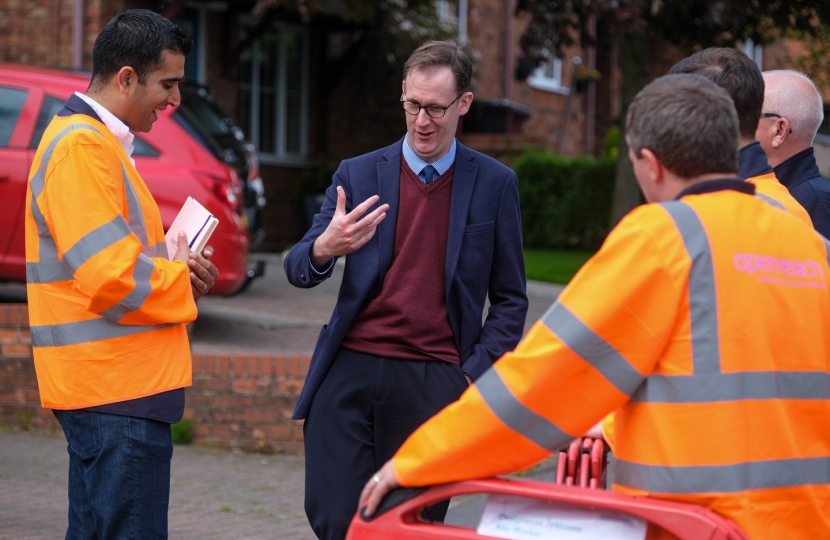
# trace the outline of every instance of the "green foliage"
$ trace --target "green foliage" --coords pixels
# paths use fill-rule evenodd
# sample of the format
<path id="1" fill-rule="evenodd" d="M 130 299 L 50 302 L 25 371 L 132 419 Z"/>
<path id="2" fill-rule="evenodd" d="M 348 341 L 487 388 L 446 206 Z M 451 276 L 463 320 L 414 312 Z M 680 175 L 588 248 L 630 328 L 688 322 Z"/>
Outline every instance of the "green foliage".
<path id="1" fill-rule="evenodd" d="M 35 411 L 32 409 L 27 409 L 20 413 L 14 413 L 14 417 L 18 423 L 18 427 L 23 431 L 29 431 L 33 424 L 35 419 Z"/>
<path id="2" fill-rule="evenodd" d="M 566 158 L 542 151 L 531 151 L 517 158 L 512 164 L 518 178 L 523 227 L 524 245 L 529 248 L 580 249 L 594 250 L 601 244 L 608 232 L 613 192 L 615 169 L 615 160 L 607 158 L 597 159 L 588 157 Z"/>
<path id="3" fill-rule="evenodd" d="M 172 440 L 173 444 L 186 445 L 193 441 L 192 426 L 192 420 L 185 419 L 171 426 L 172 432 Z"/>
<path id="4" fill-rule="evenodd" d="M 524 253 L 527 279 L 560 284 L 567 284 L 584 264 L 593 255 L 593 251 L 556 250 L 536 249 L 525 249 Z"/>
<path id="5" fill-rule="evenodd" d="M 612 126 L 606 133 L 604 143 L 604 151 L 603 156 L 609 158 L 616 159 L 619 153 L 620 132 L 618 126 Z"/>

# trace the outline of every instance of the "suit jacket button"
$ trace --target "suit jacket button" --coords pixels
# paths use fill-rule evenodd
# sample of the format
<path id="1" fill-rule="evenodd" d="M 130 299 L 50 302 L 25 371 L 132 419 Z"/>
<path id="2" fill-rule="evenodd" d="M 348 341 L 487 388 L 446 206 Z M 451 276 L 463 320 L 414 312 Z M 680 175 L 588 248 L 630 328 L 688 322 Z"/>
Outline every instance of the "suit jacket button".
<path id="1" fill-rule="evenodd" d="M 306 278 L 307 277 L 303 274 L 301 274 L 301 279 L 305 280 Z"/>

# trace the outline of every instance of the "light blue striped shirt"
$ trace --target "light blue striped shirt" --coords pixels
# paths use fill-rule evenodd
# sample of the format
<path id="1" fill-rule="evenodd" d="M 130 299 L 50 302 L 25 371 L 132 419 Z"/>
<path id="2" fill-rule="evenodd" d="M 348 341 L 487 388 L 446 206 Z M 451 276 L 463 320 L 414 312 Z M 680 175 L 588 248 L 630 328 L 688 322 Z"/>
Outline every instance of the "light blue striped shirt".
<path id="1" fill-rule="evenodd" d="M 454 137 L 451 148 L 448 153 L 436 161 L 430 164 L 418 156 L 411 148 L 408 143 L 408 135 L 404 137 L 402 153 L 405 161 L 412 171 L 423 181 L 426 181 L 421 171 L 428 165 L 433 165 L 439 176 L 443 174 L 451 167 L 455 160 L 456 154 L 456 148 L 457 142 Z"/>

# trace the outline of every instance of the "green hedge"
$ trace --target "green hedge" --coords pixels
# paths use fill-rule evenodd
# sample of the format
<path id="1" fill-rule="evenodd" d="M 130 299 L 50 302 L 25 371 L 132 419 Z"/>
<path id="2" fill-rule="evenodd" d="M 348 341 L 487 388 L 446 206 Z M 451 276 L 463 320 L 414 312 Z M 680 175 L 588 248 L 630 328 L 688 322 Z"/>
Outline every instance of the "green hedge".
<path id="1" fill-rule="evenodd" d="M 567 158 L 541 151 L 530 151 L 516 158 L 512 164 L 518 178 L 523 227 L 524 246 L 529 248 L 580 249 L 594 250 L 598 248 L 608 233 L 615 177 L 615 160 L 611 158 L 594 159 L 589 157 Z"/>

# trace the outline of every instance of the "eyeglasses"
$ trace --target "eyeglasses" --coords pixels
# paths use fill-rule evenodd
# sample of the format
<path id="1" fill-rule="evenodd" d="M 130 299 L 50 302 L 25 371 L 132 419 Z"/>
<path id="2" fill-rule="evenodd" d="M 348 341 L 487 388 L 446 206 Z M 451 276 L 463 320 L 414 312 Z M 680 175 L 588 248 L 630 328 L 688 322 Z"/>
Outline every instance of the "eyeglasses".
<path id="1" fill-rule="evenodd" d="M 769 117 L 776 118 L 782 118 L 784 117 L 776 113 L 762 113 L 762 117 L 767 118 L 771 118 Z M 792 129 L 790 129 L 788 133 L 792 134 Z"/>
<path id="2" fill-rule="evenodd" d="M 402 96 L 401 100 L 400 100 L 406 113 L 413 115 L 418 115 L 421 109 L 424 109 L 429 117 L 436 119 L 444 117 L 447 110 L 464 94 L 459 94 L 452 102 L 446 106 L 434 105 L 429 105 L 423 106 L 413 102 L 404 100 Z"/>

